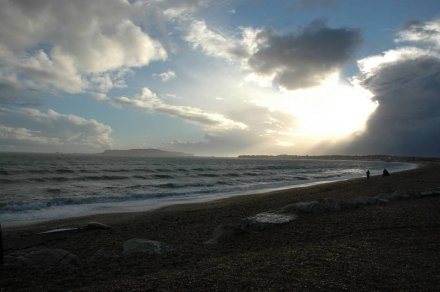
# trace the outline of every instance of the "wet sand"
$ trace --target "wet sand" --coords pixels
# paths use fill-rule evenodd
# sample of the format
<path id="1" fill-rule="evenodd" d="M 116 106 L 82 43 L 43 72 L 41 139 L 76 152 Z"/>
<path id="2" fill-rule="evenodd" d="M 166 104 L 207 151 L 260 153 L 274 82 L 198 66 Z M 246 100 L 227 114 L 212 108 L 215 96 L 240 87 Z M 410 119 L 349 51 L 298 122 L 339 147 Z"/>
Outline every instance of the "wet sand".
<path id="1" fill-rule="evenodd" d="M 41 291 L 54 290 L 79 290 L 86 291 L 131 290 L 202 291 L 291 290 L 414 291 L 432 291 L 440 288 L 440 196 L 402 199 L 384 204 L 364 206 L 358 208 L 319 214 L 302 214 L 292 222 L 232 236 L 217 244 L 208 245 L 203 242 L 211 238 L 212 231 L 220 224 L 236 224 L 244 218 L 260 213 L 278 209 L 295 202 L 325 199 L 346 199 L 390 193 L 417 193 L 440 189 L 440 165 L 432 163 L 410 171 L 392 174 L 388 177 L 372 176 L 368 182 L 365 178 L 261 194 L 236 197 L 207 203 L 172 206 L 148 212 L 99 215 L 55 221 L 29 226 L 10 228 L 3 231 L 5 254 L 32 247 L 62 248 L 74 254 L 79 258 L 78 264 L 49 266 L 1 266 L 0 289 Z M 132 238 L 142 238 L 160 241 L 172 247 L 174 251 L 159 255 L 138 254 L 127 256 L 122 255 L 123 242 Z M 97 221 L 110 225 L 110 230 L 84 230 L 77 232 L 49 234 L 36 234 L 55 227 L 75 225 L 82 226 L 91 221 Z"/>

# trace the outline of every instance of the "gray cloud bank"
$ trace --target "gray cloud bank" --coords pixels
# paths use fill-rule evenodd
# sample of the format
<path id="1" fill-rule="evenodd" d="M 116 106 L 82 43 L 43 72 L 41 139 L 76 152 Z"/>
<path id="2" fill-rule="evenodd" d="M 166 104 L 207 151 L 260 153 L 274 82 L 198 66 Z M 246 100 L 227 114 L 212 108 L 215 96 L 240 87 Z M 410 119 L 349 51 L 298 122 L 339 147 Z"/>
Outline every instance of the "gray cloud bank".
<path id="1" fill-rule="evenodd" d="M 364 85 L 375 93 L 375 99 L 379 102 L 379 106 L 367 123 L 367 131 L 353 140 L 343 152 L 348 152 L 354 154 L 362 153 L 366 154 L 380 153 L 400 155 L 413 155 L 436 156 L 440 155 L 440 59 L 427 57 L 413 60 L 399 62 L 386 66 L 374 75 L 364 81 Z"/>
<path id="2" fill-rule="evenodd" d="M 440 20 L 429 22 L 413 22 L 408 25 L 400 32 L 398 41 L 414 42 L 417 47 L 405 47 L 390 51 L 396 56 L 397 60 L 382 63 L 375 69 L 365 73 L 361 77 L 363 86 L 370 90 L 375 95 L 375 99 L 379 104 L 377 110 L 371 115 L 367 123 L 367 130 L 354 137 L 348 142 L 331 149 L 330 152 L 357 154 L 382 154 L 429 156 L 440 156 L 440 45 Z"/>

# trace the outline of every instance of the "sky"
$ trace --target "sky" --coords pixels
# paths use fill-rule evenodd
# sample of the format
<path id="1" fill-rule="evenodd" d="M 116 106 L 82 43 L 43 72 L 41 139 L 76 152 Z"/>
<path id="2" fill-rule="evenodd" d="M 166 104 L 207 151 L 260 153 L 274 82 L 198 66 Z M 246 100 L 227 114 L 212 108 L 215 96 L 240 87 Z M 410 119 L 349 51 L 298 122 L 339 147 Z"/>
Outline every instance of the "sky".
<path id="1" fill-rule="evenodd" d="M 155 148 L 212 156 L 233 156 L 243 154 L 351 154 L 355 155 L 378 154 L 421 156 L 440 156 L 440 2 L 436 0 L 289 0 L 129 0 L 0 0 L 0 151 L 97 153 L 109 149 Z"/>

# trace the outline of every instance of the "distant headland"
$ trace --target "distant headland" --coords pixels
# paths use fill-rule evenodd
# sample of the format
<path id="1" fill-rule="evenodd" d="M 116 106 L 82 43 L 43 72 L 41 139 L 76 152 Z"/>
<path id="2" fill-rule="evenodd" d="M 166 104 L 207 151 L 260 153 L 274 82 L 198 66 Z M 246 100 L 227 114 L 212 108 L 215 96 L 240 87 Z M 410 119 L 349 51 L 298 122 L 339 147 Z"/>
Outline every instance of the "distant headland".
<path id="1" fill-rule="evenodd" d="M 130 149 L 126 150 L 106 150 L 102 153 L 98 153 L 98 155 L 107 156 L 111 156 L 132 157 L 190 157 L 194 156 L 193 154 L 180 152 L 166 151 L 158 149 Z"/>

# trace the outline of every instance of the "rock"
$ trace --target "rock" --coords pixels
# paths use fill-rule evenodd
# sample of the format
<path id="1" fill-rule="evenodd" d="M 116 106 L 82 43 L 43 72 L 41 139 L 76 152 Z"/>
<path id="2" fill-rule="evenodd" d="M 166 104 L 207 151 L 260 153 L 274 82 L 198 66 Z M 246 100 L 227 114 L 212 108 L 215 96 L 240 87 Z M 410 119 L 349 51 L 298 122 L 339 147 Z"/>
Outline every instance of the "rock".
<path id="1" fill-rule="evenodd" d="M 270 224 L 281 224 L 290 222 L 297 218 L 297 215 L 293 214 L 282 214 L 267 212 L 263 212 L 251 217 L 246 218 L 247 220 L 257 222 L 255 223 Z"/>
<path id="2" fill-rule="evenodd" d="M 334 199 L 323 199 L 321 203 L 326 211 L 330 212 L 339 211 L 342 209 L 341 201 Z"/>
<path id="3" fill-rule="evenodd" d="M 111 260 L 119 258 L 119 256 L 118 254 L 111 250 L 105 249 L 99 249 L 95 254 L 90 257 L 89 261 L 92 262 L 103 260 Z"/>
<path id="4" fill-rule="evenodd" d="M 123 255 L 129 255 L 137 253 L 142 253 L 152 255 L 158 255 L 168 253 L 173 249 L 171 247 L 161 242 L 147 239 L 134 238 L 129 240 L 128 240 L 123 243 Z"/>
<path id="5" fill-rule="evenodd" d="M 326 211 L 326 210 L 325 206 L 317 201 L 307 201 L 305 202 L 300 202 L 292 204 L 287 205 L 283 207 L 278 211 L 281 213 L 286 214 L 299 212 L 300 213 L 322 213 Z"/>
<path id="6" fill-rule="evenodd" d="M 36 266 L 57 266 L 62 265 L 77 264 L 79 260 L 77 256 L 65 250 L 61 249 L 39 248 L 29 248 L 14 252 L 6 256 L 5 259 L 6 265 L 15 266 L 25 266 L 29 265 Z"/>
<path id="7" fill-rule="evenodd" d="M 233 225 L 221 224 L 216 227 L 212 233 L 212 238 L 206 241 L 205 240 L 205 244 L 216 244 L 220 242 L 224 241 L 234 236 L 239 235 L 244 233 L 248 233 L 248 232 L 243 224 L 243 226 L 239 225 Z"/>
<path id="8" fill-rule="evenodd" d="M 105 229 L 107 230 L 111 228 L 110 226 L 99 222 L 90 222 L 83 228 L 86 229 Z"/>
<path id="9" fill-rule="evenodd" d="M 431 190 L 433 191 L 428 191 L 422 192 L 421 191 L 420 196 L 424 197 L 427 196 L 436 196 L 440 195 L 440 191 L 438 190 Z"/>
<path id="10" fill-rule="evenodd" d="M 390 195 L 389 201 L 390 200 L 396 200 L 407 199 L 411 197 L 412 196 L 408 193 L 402 193 L 397 191 L 395 192 L 391 194 Z"/>
<path id="11" fill-rule="evenodd" d="M 46 234 L 61 233 L 78 232 L 84 230 L 90 230 L 103 229 L 107 230 L 111 227 L 107 225 L 99 222 L 90 222 L 85 225 L 86 226 L 80 227 L 82 226 L 64 227 L 60 227 L 50 230 L 38 233 L 39 234 Z"/>
<path id="12" fill-rule="evenodd" d="M 74 232 L 78 232 L 82 229 L 79 227 L 59 227 L 61 228 L 57 228 L 50 230 L 38 233 L 36 234 L 52 234 L 57 233 Z"/>
<path id="13" fill-rule="evenodd" d="M 343 200 L 339 201 L 339 204 L 341 208 L 341 210 L 345 210 L 354 209 L 358 207 L 358 205 L 352 200 Z"/>

